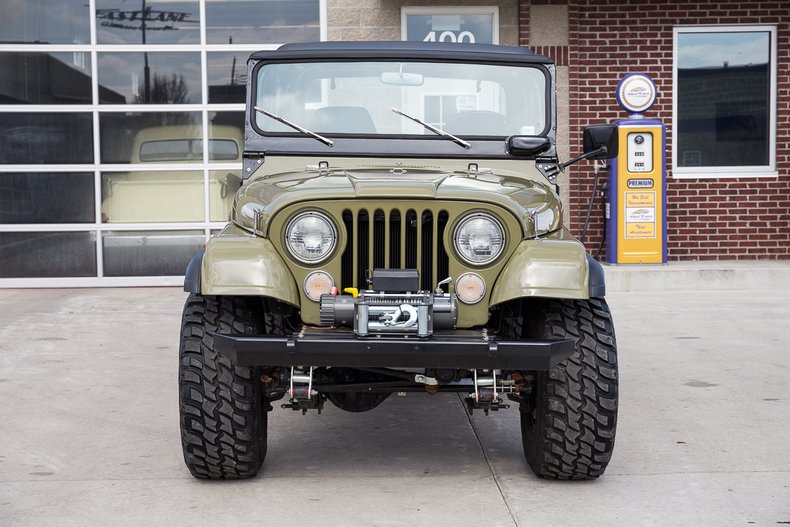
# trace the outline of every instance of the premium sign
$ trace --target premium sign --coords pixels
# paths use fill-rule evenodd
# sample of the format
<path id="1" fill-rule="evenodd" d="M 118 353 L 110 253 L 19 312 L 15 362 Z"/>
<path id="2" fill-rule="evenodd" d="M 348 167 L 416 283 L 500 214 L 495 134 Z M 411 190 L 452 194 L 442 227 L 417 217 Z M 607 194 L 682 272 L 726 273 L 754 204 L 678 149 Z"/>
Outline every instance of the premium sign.
<path id="1" fill-rule="evenodd" d="M 653 188 L 653 179 L 628 179 L 628 188 Z"/>
<path id="2" fill-rule="evenodd" d="M 647 188 L 648 189 L 653 187 L 654 185 L 653 179 L 645 178 L 647 179 L 628 179 L 627 184 L 628 188 L 643 189 Z"/>

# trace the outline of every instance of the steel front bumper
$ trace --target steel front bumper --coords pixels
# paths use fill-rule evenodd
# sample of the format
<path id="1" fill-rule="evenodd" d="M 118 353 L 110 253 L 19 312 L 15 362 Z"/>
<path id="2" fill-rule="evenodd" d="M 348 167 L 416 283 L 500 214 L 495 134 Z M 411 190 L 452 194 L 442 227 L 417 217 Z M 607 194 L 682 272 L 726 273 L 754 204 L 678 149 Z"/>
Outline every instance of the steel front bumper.
<path id="1" fill-rule="evenodd" d="M 547 370 L 568 358 L 576 348 L 574 340 L 524 340 L 520 341 L 485 339 L 478 333 L 475 337 L 453 334 L 436 335 L 428 339 L 396 337 L 380 338 L 358 338 L 349 332 L 319 331 L 290 337 L 274 336 L 247 336 L 220 334 L 213 334 L 215 349 L 236 364 L 246 366 L 264 365 L 271 366 L 362 367 L 484 369 Z"/>

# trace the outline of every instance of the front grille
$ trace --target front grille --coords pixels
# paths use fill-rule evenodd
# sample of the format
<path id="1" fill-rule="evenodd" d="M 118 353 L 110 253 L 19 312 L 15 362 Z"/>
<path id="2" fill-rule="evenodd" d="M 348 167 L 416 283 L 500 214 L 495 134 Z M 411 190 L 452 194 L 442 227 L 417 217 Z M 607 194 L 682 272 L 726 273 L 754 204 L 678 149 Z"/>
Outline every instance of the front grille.
<path id="1" fill-rule="evenodd" d="M 446 278 L 449 272 L 448 254 L 442 242 L 449 219 L 448 213 L 443 210 L 421 209 L 387 209 L 377 208 L 357 211 L 345 210 L 342 215 L 342 222 L 346 231 L 348 242 L 342 256 L 342 269 L 341 273 L 342 287 L 366 288 L 369 272 L 376 268 L 386 268 L 419 269 L 421 289 L 431 290 L 439 280 Z"/>

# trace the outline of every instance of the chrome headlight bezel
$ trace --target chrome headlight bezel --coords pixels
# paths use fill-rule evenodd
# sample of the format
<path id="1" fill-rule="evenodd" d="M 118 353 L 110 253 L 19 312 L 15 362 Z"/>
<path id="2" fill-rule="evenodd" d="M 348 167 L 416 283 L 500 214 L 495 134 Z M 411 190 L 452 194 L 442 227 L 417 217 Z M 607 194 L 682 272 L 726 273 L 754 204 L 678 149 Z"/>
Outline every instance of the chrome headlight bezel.
<path id="1" fill-rule="evenodd" d="M 463 216 L 457 223 L 453 232 L 453 245 L 456 253 L 461 260 L 470 265 L 480 267 L 490 265 L 496 261 L 503 253 L 506 245 L 507 235 L 504 225 L 495 215 L 485 212 L 477 211 Z M 469 222 L 478 219 L 482 219 L 488 221 L 499 230 L 500 241 L 499 246 L 489 257 L 484 260 L 470 258 L 462 249 L 459 238 L 462 230 Z"/>
<path id="2" fill-rule="evenodd" d="M 301 263 L 308 265 L 315 265 L 323 262 L 331 257 L 338 245 L 338 232 L 334 222 L 329 215 L 317 210 L 309 210 L 298 213 L 289 220 L 284 230 L 284 246 L 292 258 Z M 297 223 L 308 218 L 312 218 L 322 221 L 328 226 L 331 233 L 331 242 L 328 248 L 321 254 L 314 258 L 308 258 L 296 251 L 292 245 L 292 232 Z"/>

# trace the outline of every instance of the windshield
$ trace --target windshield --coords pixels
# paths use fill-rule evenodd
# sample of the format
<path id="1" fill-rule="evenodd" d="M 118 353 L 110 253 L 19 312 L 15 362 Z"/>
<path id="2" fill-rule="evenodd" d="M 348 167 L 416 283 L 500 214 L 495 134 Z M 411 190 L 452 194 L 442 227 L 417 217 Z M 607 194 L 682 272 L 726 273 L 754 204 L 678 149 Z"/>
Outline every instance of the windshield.
<path id="1" fill-rule="evenodd" d="M 540 135 L 547 131 L 547 77 L 542 69 L 532 66 L 513 66 L 459 63 L 415 62 L 321 62 L 316 63 L 264 64 L 258 71 L 256 105 L 314 132 L 328 134 L 399 135 L 425 136 L 434 134 L 424 126 L 393 112 L 394 107 L 450 134 L 472 136 Z M 267 133 L 294 133 L 291 128 L 257 111 L 255 117 L 258 130 Z"/>

